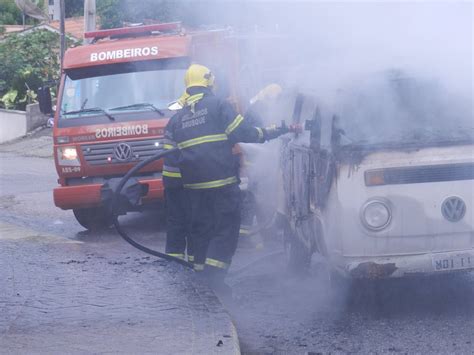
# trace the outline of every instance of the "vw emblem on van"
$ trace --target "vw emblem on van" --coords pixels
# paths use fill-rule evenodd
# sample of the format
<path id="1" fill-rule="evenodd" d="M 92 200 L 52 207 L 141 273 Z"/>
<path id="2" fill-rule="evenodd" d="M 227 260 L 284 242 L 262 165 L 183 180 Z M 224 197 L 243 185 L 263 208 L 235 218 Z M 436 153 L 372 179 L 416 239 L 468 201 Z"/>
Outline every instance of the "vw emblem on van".
<path id="1" fill-rule="evenodd" d="M 443 215 L 448 221 L 453 222 L 457 222 L 461 220 L 464 216 L 466 211 L 466 206 L 464 202 L 460 197 L 453 196 L 446 199 L 443 203 L 441 207 L 441 211 Z"/>
<path id="2" fill-rule="evenodd" d="M 132 150 L 131 146 L 125 143 L 119 143 L 114 149 L 114 154 L 117 160 L 124 162 L 129 161 L 132 156 Z"/>

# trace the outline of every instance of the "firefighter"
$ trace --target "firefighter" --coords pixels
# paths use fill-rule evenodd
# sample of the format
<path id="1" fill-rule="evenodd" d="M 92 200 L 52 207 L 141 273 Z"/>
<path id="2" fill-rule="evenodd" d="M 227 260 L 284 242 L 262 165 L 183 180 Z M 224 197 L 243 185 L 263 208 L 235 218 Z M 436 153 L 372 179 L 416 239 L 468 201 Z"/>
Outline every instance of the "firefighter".
<path id="1" fill-rule="evenodd" d="M 262 143 L 288 132 L 287 127 L 273 127 L 268 129 L 250 126 L 244 118 L 226 101 L 217 97 L 213 93 L 214 76 L 208 68 L 194 63 L 187 70 L 185 76 L 186 92 L 190 96 L 186 98 L 184 107 L 171 118 L 165 130 L 165 138 L 176 143 L 181 153 L 179 165 L 181 171 L 184 188 L 188 191 L 191 208 L 191 236 L 194 254 L 194 270 L 202 271 L 201 275 L 215 288 L 226 287 L 223 281 L 231 262 L 237 246 L 240 222 L 241 197 L 239 188 L 238 165 L 231 151 L 235 143 L 242 142 L 255 142 Z"/>
<path id="2" fill-rule="evenodd" d="M 193 262 L 194 258 L 190 241 L 190 207 L 187 192 L 183 187 L 180 169 L 178 164 L 179 158 L 179 152 L 165 156 L 162 172 L 165 196 L 167 228 L 165 252 L 169 255 L 185 260 L 187 250 L 187 261 Z M 172 148 L 169 144 L 165 144 L 165 149 Z"/>

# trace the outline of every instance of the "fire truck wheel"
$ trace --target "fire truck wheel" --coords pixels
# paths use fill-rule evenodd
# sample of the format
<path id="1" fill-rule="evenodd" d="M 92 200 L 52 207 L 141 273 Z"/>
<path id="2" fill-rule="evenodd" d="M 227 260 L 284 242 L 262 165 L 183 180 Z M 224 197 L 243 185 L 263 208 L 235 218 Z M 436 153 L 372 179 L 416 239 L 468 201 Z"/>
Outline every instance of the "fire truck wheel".
<path id="1" fill-rule="evenodd" d="M 89 230 L 96 230 L 108 227 L 113 223 L 112 217 L 103 208 L 99 207 L 94 208 L 74 209 L 73 212 L 76 219 L 83 227 Z"/>
<path id="2" fill-rule="evenodd" d="M 311 264 L 311 258 L 312 254 L 298 238 L 294 234 L 289 227 L 286 227 L 284 233 L 284 247 L 288 270 L 293 273 L 299 274 L 308 272 Z"/>

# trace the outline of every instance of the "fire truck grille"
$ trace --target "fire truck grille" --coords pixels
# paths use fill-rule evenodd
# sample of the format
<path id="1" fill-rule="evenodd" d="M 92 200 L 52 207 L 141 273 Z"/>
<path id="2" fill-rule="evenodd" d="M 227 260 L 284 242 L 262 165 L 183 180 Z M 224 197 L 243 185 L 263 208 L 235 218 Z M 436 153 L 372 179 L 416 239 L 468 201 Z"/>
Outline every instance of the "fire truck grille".
<path id="1" fill-rule="evenodd" d="M 162 147 L 161 139 L 147 139 L 143 140 L 126 141 L 105 143 L 91 144 L 81 146 L 82 151 L 85 161 L 90 165 L 98 165 L 123 163 L 138 162 L 150 157 L 158 152 Z"/>
<path id="2" fill-rule="evenodd" d="M 449 181 L 470 180 L 474 180 L 474 164 L 470 163 L 466 163 L 464 164 L 452 164 L 429 166 L 408 167 L 392 168 L 369 170 L 365 172 L 365 180 L 366 186 L 401 184 L 405 184 L 424 183 Z"/>

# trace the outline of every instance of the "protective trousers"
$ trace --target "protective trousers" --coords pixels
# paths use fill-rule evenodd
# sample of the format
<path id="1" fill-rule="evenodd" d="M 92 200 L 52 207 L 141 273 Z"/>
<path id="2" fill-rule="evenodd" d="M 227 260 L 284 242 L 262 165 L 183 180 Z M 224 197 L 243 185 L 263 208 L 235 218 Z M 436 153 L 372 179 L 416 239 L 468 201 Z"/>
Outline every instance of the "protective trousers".
<path id="1" fill-rule="evenodd" d="M 240 223 L 241 194 L 238 185 L 234 184 L 219 188 L 189 190 L 189 196 L 191 203 L 191 236 L 195 259 L 195 270 L 198 271 L 204 270 L 207 275 L 212 279 L 216 281 L 223 280 L 231 263 L 234 254 L 237 247 Z"/>
<path id="2" fill-rule="evenodd" d="M 166 246 L 165 250 L 167 254 L 184 259 L 187 246 L 188 261 L 193 262 L 193 253 L 190 235 L 190 214 L 191 212 L 190 203 L 187 190 L 182 187 L 165 188 L 165 200 L 167 212 L 167 227 Z"/>

